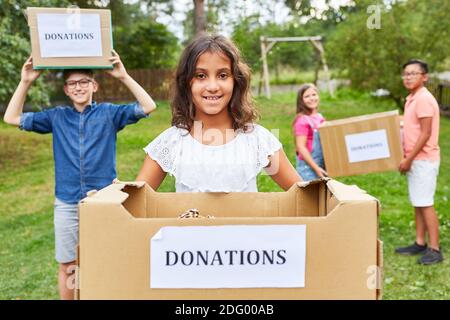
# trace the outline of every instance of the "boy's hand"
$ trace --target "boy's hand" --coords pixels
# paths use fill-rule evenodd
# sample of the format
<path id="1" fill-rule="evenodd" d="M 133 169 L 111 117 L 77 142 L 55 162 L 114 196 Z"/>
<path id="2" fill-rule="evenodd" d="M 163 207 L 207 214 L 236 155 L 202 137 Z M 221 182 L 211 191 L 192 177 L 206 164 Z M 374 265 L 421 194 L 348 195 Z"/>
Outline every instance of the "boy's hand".
<path id="1" fill-rule="evenodd" d="M 26 83 L 31 83 L 35 81 L 40 75 L 41 71 L 33 69 L 33 65 L 32 56 L 30 56 L 26 61 L 23 66 L 21 72 L 21 80 Z"/>
<path id="2" fill-rule="evenodd" d="M 113 56 L 109 59 L 113 65 L 114 66 L 113 70 L 107 70 L 106 72 L 115 78 L 121 80 L 125 79 L 128 75 L 128 74 L 119 56 L 116 51 L 113 50 Z"/>
<path id="3" fill-rule="evenodd" d="M 400 173 L 404 174 L 410 170 L 412 165 L 411 161 L 407 159 L 403 159 L 400 163 L 399 165 L 399 169 Z"/>

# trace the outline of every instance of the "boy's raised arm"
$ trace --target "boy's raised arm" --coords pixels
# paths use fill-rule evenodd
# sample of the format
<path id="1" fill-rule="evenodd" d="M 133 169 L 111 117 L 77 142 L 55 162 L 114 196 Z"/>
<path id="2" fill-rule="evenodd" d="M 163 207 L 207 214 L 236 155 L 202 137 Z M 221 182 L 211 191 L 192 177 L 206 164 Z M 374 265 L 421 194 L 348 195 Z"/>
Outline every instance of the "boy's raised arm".
<path id="1" fill-rule="evenodd" d="M 147 92 L 128 74 L 117 52 L 113 51 L 113 55 L 110 59 L 111 63 L 114 65 L 114 69 L 107 71 L 110 75 L 120 80 L 131 92 L 135 97 L 147 115 L 156 109 L 156 104 Z"/>
<path id="2" fill-rule="evenodd" d="M 33 66 L 32 57 L 30 56 L 26 61 L 22 68 L 21 75 L 21 80 L 12 97 L 7 107 L 4 117 L 5 122 L 11 125 L 20 126 L 20 119 L 28 91 L 34 81 L 40 76 L 41 72 L 37 70 L 33 70 Z"/>

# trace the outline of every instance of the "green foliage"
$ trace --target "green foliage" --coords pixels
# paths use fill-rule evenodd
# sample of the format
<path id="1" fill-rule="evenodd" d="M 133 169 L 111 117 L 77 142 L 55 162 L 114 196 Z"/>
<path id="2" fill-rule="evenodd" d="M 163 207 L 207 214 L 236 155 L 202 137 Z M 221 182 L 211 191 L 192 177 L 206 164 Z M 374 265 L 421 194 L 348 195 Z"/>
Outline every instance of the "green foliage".
<path id="1" fill-rule="evenodd" d="M 260 36 L 270 37 L 308 36 L 312 35 L 306 27 L 300 28 L 298 24 L 294 23 L 289 23 L 282 25 L 271 23 L 263 26 L 258 23 L 259 16 L 251 16 L 244 19 L 236 25 L 232 35 L 232 38 L 240 49 L 246 62 L 250 65 L 254 72 L 260 71 L 262 63 L 260 59 L 261 55 Z M 313 69 L 317 62 L 314 50 L 312 46 L 309 42 L 295 43 L 292 42 L 286 43 L 281 42 L 276 44 L 268 54 L 268 63 L 270 68 L 275 71 L 275 78 L 278 78 L 281 66 L 287 66 L 301 70 L 308 70 Z"/>
<path id="2" fill-rule="evenodd" d="M 120 55 L 127 69 L 137 69 L 148 68 L 152 69 L 165 68 L 170 68 L 174 66 L 176 62 L 176 55 L 179 51 L 178 47 L 177 38 L 169 31 L 165 25 L 156 22 L 155 7 L 158 3 L 167 3 L 167 10 L 170 12 L 173 6 L 168 0 L 143 0 L 130 2 L 126 2 L 119 0 L 110 0 L 107 2 L 101 2 L 93 0 L 76 0 L 73 2 L 82 8 L 106 8 L 111 10 L 113 29 L 113 36 L 114 48 Z M 143 12 L 141 6 L 147 5 L 148 13 Z"/>
<path id="3" fill-rule="evenodd" d="M 25 16 L 23 11 L 28 7 L 55 7 L 68 5 L 68 1 L 64 0 L 35 0 L 29 1 L 19 0 L 5 0 L 1 1 L 0 20 L 0 79 L 2 79 L 0 86 L 0 104 L 7 104 L 20 80 L 21 70 L 22 66 L 30 54 L 31 50 L 29 39 L 29 30 Z M 41 106 L 49 104 L 49 88 L 45 84 L 42 75 L 33 85 L 28 95 L 28 101 L 34 106 L 40 108 Z"/>
<path id="4" fill-rule="evenodd" d="M 27 7 L 65 7 L 70 5 L 70 1 L 66 0 L 2 0 L 0 3 L 1 8 L 0 13 L 0 20 L 7 18 L 14 22 L 8 26 L 11 34 L 18 34 L 26 38 L 28 37 L 28 29 L 27 22 L 25 16 L 25 11 Z"/>
<path id="5" fill-rule="evenodd" d="M 284 67 L 280 68 L 281 72 L 279 77 L 275 78 L 275 77 L 270 78 L 270 85 L 296 85 L 304 83 L 310 83 L 314 82 L 314 78 L 315 76 L 313 71 L 309 71 L 299 72 L 298 69 L 291 69 Z M 254 80 L 259 80 L 256 76 Z"/>
<path id="6" fill-rule="evenodd" d="M 179 50 L 177 38 L 168 30 L 165 25 L 146 19 L 136 23 L 131 27 L 117 27 L 114 31 L 114 47 L 119 53 L 125 65 L 129 69 L 134 69 L 147 68 L 151 69 L 166 68 L 171 68 L 175 65 L 177 54 Z"/>
<path id="7" fill-rule="evenodd" d="M 337 6 L 333 0 L 324 0 L 322 5 L 319 10 L 318 5 L 309 0 L 284 0 L 287 7 L 290 8 L 292 15 L 299 17 L 307 17 L 314 20 L 320 21 L 325 24 L 329 26 L 334 25 L 340 22 L 345 19 L 346 13 L 352 11 L 353 9 L 351 2 Z"/>
<path id="8" fill-rule="evenodd" d="M 355 88 L 374 90 L 378 88 L 387 88 L 399 106 L 402 104 L 402 97 L 406 95 L 400 76 L 402 65 L 410 59 L 417 58 L 427 61 L 432 71 L 436 71 L 450 54 L 450 21 L 446 15 L 450 10 L 450 2 L 446 0 L 437 0 L 432 3 L 427 1 L 411 0 L 394 2 L 390 8 L 380 4 L 381 12 L 380 29 L 369 29 L 366 24 L 368 19 L 372 13 L 367 13 L 367 7 L 377 3 L 373 1 L 358 1 L 356 11 L 348 16 L 347 20 L 338 25 L 336 32 L 328 43 L 326 49 L 331 67 L 342 69 Z"/>
<path id="9" fill-rule="evenodd" d="M 219 13 L 226 13 L 235 8 L 235 4 L 233 1 L 217 0 L 210 0 L 204 2 L 204 15 L 206 26 L 206 32 L 213 34 L 222 34 L 221 30 L 217 30 L 220 23 Z M 185 39 L 183 44 L 189 43 L 195 36 L 195 9 L 194 4 L 195 0 L 192 0 L 189 8 L 186 13 L 186 16 L 183 22 L 183 31 Z M 170 2 L 170 0 L 165 1 Z"/>

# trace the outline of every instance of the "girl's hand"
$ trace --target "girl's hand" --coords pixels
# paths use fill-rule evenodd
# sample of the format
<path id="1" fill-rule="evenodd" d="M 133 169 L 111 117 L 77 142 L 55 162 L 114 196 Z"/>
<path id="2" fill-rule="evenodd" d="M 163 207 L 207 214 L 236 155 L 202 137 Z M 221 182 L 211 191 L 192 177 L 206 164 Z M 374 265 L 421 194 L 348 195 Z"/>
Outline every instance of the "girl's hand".
<path id="1" fill-rule="evenodd" d="M 32 56 L 30 56 L 26 61 L 23 66 L 21 72 L 21 80 L 26 83 L 31 83 L 35 81 L 40 75 L 41 71 L 33 69 L 33 65 Z"/>
<path id="2" fill-rule="evenodd" d="M 125 79 L 128 75 L 128 74 L 120 58 L 120 57 L 114 49 L 113 52 L 113 56 L 109 58 L 110 62 L 112 63 L 114 67 L 113 70 L 107 70 L 106 72 L 115 78 L 121 80 Z"/>
<path id="3" fill-rule="evenodd" d="M 315 169 L 316 174 L 321 178 L 328 177 L 328 173 L 322 168 L 319 167 L 316 171 Z"/>

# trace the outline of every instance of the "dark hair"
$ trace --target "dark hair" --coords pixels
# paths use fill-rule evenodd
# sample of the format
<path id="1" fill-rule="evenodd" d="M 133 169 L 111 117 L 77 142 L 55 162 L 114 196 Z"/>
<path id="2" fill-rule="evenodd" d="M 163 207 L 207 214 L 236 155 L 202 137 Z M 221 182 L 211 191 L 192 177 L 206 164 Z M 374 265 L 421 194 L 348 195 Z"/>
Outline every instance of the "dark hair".
<path id="1" fill-rule="evenodd" d="M 94 77 L 94 71 L 91 69 L 64 69 L 63 72 L 63 78 L 65 82 L 72 74 L 78 73 L 86 75 L 93 79 Z"/>
<path id="2" fill-rule="evenodd" d="M 235 44 L 223 36 L 219 35 L 200 35 L 189 44 L 184 50 L 181 56 L 176 72 L 174 82 L 172 88 L 172 97 L 171 101 L 172 113 L 172 125 L 190 131 L 193 125 L 195 116 L 195 107 L 193 101 L 191 90 L 191 81 L 195 75 L 196 65 L 199 58 L 202 54 L 206 52 L 223 54 L 231 60 L 231 70 L 234 81 L 233 93 L 228 108 L 232 120 L 233 130 L 241 129 L 246 132 L 249 124 L 257 120 L 258 114 L 253 105 L 250 87 L 250 69 L 241 59 L 240 53 Z"/>
<path id="3" fill-rule="evenodd" d="M 312 110 L 308 108 L 304 102 L 303 97 L 304 93 L 309 89 L 311 88 L 315 89 L 317 93 L 319 92 L 317 88 L 314 84 L 310 83 L 306 83 L 301 86 L 298 91 L 297 96 L 297 104 L 296 113 L 302 115 L 308 115 L 312 113 Z"/>
<path id="4" fill-rule="evenodd" d="M 417 64 L 419 65 L 422 70 L 425 74 L 428 74 L 428 64 L 425 62 L 421 60 L 417 59 L 411 59 L 403 65 L 402 69 L 404 70 L 408 65 Z"/>

